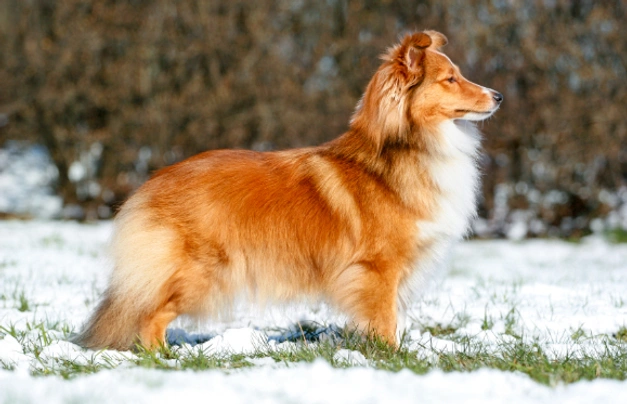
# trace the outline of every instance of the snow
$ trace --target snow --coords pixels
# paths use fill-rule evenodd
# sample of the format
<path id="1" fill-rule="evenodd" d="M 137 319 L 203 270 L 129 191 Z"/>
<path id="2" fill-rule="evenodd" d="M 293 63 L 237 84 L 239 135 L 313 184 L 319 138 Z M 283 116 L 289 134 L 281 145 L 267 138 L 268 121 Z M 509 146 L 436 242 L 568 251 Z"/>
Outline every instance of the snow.
<path id="1" fill-rule="evenodd" d="M 471 373 L 446 373 L 434 371 L 420 377 L 407 370 L 394 373 L 366 368 L 335 369 L 321 359 L 309 364 L 297 364 L 292 367 L 278 369 L 263 367 L 235 372 L 229 374 L 218 371 L 194 372 L 190 371 L 168 372 L 138 368 L 109 370 L 67 381 L 52 377 L 33 378 L 22 372 L 0 371 L 1 398 L 6 402 L 35 403 L 45 402 L 50 404 L 72 402 L 109 403 L 125 402 L 142 403 L 164 403 L 194 401 L 213 401 L 233 403 L 294 403 L 329 403 L 336 402 L 365 403 L 444 403 L 461 401 L 465 403 L 493 403 L 566 402 L 571 403 L 614 402 L 624 389 L 625 382 L 601 380 L 551 388 L 539 385 L 523 375 L 484 369 Z"/>
<path id="2" fill-rule="evenodd" d="M 312 363 L 278 363 L 270 358 L 250 358 L 253 368 L 203 371 L 164 371 L 134 366 L 132 352 L 84 350 L 66 340 L 62 328 L 78 329 L 96 304 L 110 270 L 106 249 L 112 223 L 85 224 L 39 221 L 0 221 L 0 368 L 9 366 L 13 370 L 0 370 L 0 402 L 48 403 L 75 402 L 168 402 L 186 400 L 233 402 L 451 402 L 568 402 L 615 401 L 627 388 L 627 382 L 600 380 L 545 387 L 523 374 L 484 369 L 469 373 L 431 371 L 423 376 L 404 370 L 396 373 L 378 370 L 359 352 L 339 348 L 332 359 L 354 367 L 339 370 L 320 358 Z M 517 341 L 537 342 L 551 358 L 582 356 L 613 348 L 605 342 L 627 323 L 627 244 L 611 244 L 595 235 L 578 244 L 552 240 L 510 241 L 469 241 L 456 246 L 449 270 L 425 284 L 422 294 L 407 313 L 406 330 L 409 347 L 425 355 L 463 350 L 460 340 L 430 333 L 437 326 L 452 326 L 456 337 L 466 336 L 480 342 L 483 348 L 497 353 L 502 344 Z M 207 354 L 240 353 L 247 355 L 264 346 L 270 349 L 290 349 L 296 345 L 289 340 L 295 322 L 307 321 L 329 326 L 319 336 L 333 339 L 335 327 L 344 325 L 345 317 L 320 303 L 304 303 L 286 307 L 270 307 L 264 310 L 241 303 L 230 318 L 213 321 L 176 320 L 169 331 L 169 340 L 181 342 L 180 352 L 202 350 Z M 102 363 L 114 368 L 66 380 L 57 376 L 33 377 L 31 371 L 52 368 L 61 360 L 79 364 Z M 25 333 L 23 341 L 16 340 L 6 330 L 13 328 Z M 44 347 L 36 356 L 30 348 L 34 343 Z"/>
<path id="3" fill-rule="evenodd" d="M 62 206 L 62 198 L 53 194 L 52 185 L 58 178 L 58 171 L 48 155 L 47 149 L 42 146 L 25 146 L 17 142 L 7 142 L 6 147 L 0 149 L 0 212 L 44 218 L 53 218 L 60 214 Z"/>
<path id="4" fill-rule="evenodd" d="M 28 360 L 28 357 L 25 356 L 21 345 L 15 338 L 10 335 L 6 335 L 0 342 L 0 360 L 7 362 L 13 363 L 17 363 L 22 362 Z"/>
<path id="5" fill-rule="evenodd" d="M 363 354 L 357 351 L 350 350 L 346 349 L 341 349 L 336 352 L 333 358 L 336 361 L 344 363 L 351 365 L 367 365 L 368 363 L 367 359 L 365 358 Z"/>
<path id="6" fill-rule="evenodd" d="M 208 341 L 201 344 L 202 350 L 210 354 L 213 353 L 228 352 L 250 354 L 254 353 L 260 345 L 267 342 L 267 336 L 263 332 L 249 328 L 237 328 L 235 329 L 228 329 L 221 335 L 215 337 Z"/>

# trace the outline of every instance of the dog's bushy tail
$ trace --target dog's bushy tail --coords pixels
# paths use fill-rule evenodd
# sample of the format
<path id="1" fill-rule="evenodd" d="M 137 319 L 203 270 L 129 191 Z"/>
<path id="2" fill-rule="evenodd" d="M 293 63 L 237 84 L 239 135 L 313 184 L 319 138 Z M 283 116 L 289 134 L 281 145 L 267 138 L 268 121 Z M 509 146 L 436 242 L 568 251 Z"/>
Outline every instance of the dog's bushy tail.
<path id="1" fill-rule="evenodd" d="M 137 196 L 127 202 L 116 218 L 114 234 L 111 245 L 111 254 L 115 265 L 108 287 L 101 301 L 81 332 L 72 341 L 86 348 L 96 349 L 107 348 L 122 350 L 133 348 L 141 332 L 164 299 L 163 295 L 167 283 L 176 269 L 176 265 L 172 247 L 177 239 L 177 235 L 171 229 L 151 220 L 145 209 L 140 208 Z"/>
<path id="2" fill-rule="evenodd" d="M 109 289 L 105 293 L 103 298 L 81 332 L 72 338 L 72 342 L 85 348 L 94 349 L 108 348 L 120 350 L 126 350 L 132 348 L 137 341 L 137 337 L 140 331 L 141 312 L 145 309 L 134 305 L 130 302 L 125 301 L 126 299 L 116 295 L 115 291 Z"/>

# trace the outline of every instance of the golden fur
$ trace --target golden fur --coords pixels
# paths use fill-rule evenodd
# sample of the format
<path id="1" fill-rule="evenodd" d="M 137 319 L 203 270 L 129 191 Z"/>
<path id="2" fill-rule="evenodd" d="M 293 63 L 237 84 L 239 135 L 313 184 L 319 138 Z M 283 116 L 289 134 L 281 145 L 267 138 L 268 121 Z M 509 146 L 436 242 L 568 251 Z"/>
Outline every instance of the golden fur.
<path id="1" fill-rule="evenodd" d="M 462 237 L 475 210 L 477 134 L 467 120 L 485 119 L 497 109 L 502 98 L 498 93 L 467 81 L 439 48 L 447 43 L 445 36 L 432 30 L 409 35 L 388 51 L 360 101 L 347 132 L 330 142 L 317 147 L 275 152 L 223 150 L 205 152 L 155 173 L 123 206 L 116 219 L 113 243 L 114 271 L 102 301 L 76 341 L 85 347 L 127 349 L 138 343 L 151 348 L 163 342 L 167 325 L 180 314 L 215 315 L 233 302 L 234 297 L 244 294 L 257 302 L 283 302 L 307 296 L 320 297 L 346 313 L 362 331 L 372 331 L 394 344 L 398 313 L 407 305 L 415 280 L 442 260 L 452 241 Z"/>

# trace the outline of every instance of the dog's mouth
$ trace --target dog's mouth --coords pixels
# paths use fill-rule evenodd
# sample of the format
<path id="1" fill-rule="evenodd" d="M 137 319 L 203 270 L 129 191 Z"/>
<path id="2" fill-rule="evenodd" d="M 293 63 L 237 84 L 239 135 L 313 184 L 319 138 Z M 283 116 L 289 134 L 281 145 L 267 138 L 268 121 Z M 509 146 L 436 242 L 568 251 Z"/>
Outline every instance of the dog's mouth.
<path id="1" fill-rule="evenodd" d="M 494 113 L 498 107 L 491 110 L 485 111 L 479 111 L 464 109 L 458 109 L 454 110 L 458 113 L 467 114 L 480 114 L 488 115 Z"/>
<path id="2" fill-rule="evenodd" d="M 460 119 L 472 121 L 480 121 L 484 120 L 488 118 L 498 110 L 498 106 L 488 111 L 478 111 L 474 110 L 460 109 L 456 110 L 456 112 L 462 115 Z"/>

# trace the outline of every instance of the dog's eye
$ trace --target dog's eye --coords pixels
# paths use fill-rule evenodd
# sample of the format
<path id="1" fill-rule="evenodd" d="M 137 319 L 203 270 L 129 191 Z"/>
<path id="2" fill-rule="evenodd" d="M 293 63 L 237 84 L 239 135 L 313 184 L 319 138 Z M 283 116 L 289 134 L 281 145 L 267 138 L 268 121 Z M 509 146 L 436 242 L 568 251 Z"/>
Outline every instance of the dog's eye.
<path id="1" fill-rule="evenodd" d="M 449 77 L 447 80 L 449 83 L 455 83 L 456 81 L 454 76 Z"/>

